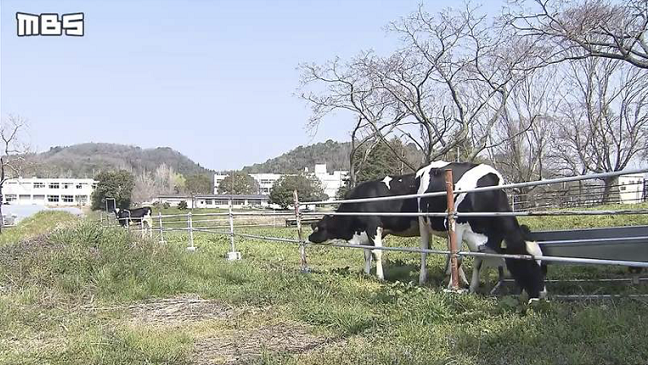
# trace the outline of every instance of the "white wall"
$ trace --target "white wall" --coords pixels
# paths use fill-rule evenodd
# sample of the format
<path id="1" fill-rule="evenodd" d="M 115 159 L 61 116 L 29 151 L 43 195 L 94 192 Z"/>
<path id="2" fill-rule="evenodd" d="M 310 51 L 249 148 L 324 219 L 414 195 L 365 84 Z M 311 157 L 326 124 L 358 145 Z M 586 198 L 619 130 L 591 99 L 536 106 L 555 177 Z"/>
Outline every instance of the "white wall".
<path id="1" fill-rule="evenodd" d="M 642 202 L 644 197 L 644 193 L 643 189 L 644 185 L 644 179 L 642 174 L 634 174 L 632 175 L 623 175 L 619 177 L 618 184 L 622 186 L 619 187 L 619 194 L 621 203 L 628 204 L 633 204 Z"/>
<path id="2" fill-rule="evenodd" d="M 46 179 L 34 178 L 19 178 L 17 179 L 10 179 L 6 181 L 3 187 L 3 203 L 8 203 L 14 205 L 37 205 L 60 206 L 84 206 L 90 204 L 90 197 L 96 185 L 96 181 L 92 179 L 77 179 L 55 178 Z"/>

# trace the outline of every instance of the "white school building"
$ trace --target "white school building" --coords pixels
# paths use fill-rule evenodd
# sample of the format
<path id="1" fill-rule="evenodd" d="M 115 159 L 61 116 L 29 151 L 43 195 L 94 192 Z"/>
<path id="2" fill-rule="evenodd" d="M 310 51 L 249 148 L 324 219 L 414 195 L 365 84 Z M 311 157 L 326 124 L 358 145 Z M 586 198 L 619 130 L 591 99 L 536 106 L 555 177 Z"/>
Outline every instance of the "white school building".
<path id="1" fill-rule="evenodd" d="M 18 178 L 14 179 L 9 179 L 3 184 L 2 204 L 19 205 L 71 206 L 85 206 L 90 204 L 90 197 L 97 183 L 94 179 L 60 178 Z"/>
<path id="2" fill-rule="evenodd" d="M 334 171 L 330 174 L 328 173 L 326 164 L 316 164 L 314 172 L 310 174 L 319 179 L 325 194 L 331 199 L 335 199 L 338 189 L 344 185 L 344 182 L 348 175 L 348 171 Z M 269 195 L 274 183 L 281 178 L 285 174 L 267 173 L 259 173 L 257 174 L 250 174 L 257 182 L 259 186 L 259 194 L 264 195 Z M 219 183 L 229 175 L 224 174 L 214 174 L 214 194 L 219 194 L 218 189 Z M 305 170 L 308 174 L 308 169 Z"/>

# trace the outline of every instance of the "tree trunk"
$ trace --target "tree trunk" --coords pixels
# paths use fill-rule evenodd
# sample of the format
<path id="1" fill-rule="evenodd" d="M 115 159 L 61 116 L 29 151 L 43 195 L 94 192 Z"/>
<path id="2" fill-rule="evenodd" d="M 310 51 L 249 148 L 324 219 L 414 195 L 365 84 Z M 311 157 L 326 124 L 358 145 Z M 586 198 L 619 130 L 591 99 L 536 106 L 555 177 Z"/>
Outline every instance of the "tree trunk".
<path id="1" fill-rule="evenodd" d="M 2 191 L 3 183 L 0 183 L 0 234 L 2 233 L 4 226 L 4 219 L 2 211 L 2 207 L 3 195 Z"/>
<path id="2" fill-rule="evenodd" d="M 602 204 L 609 204 L 614 202 L 618 202 L 620 200 L 619 191 L 618 187 L 616 187 L 618 178 L 616 177 L 603 178 L 604 183 L 604 187 L 602 199 Z"/>

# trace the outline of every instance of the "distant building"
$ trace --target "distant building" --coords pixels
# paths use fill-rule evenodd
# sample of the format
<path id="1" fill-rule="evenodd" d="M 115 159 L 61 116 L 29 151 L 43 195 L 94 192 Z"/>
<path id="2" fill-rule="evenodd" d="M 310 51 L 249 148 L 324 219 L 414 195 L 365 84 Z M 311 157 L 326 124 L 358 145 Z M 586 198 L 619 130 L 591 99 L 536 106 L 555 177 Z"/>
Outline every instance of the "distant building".
<path id="1" fill-rule="evenodd" d="M 643 174 L 629 174 L 619 176 L 618 182 L 619 188 L 619 197 L 620 203 L 629 204 L 634 204 L 642 202 L 644 200 L 646 192 L 645 189 L 645 180 Z"/>
<path id="2" fill-rule="evenodd" d="M 334 171 L 331 175 L 327 171 L 326 164 L 317 164 L 315 167 L 314 173 L 311 174 L 320 180 L 325 194 L 331 199 L 335 198 L 338 190 L 343 184 L 348 175 L 348 171 Z M 269 195 L 273 184 L 286 174 L 266 173 L 260 173 L 256 174 L 249 174 L 255 179 L 259 185 L 259 193 L 262 195 Z M 218 187 L 220 182 L 228 176 L 223 174 L 214 174 L 214 194 L 218 194 Z"/>
<path id="3" fill-rule="evenodd" d="M 93 191 L 96 186 L 97 181 L 90 179 L 58 178 L 18 178 L 7 180 L 3 187 L 3 204 L 18 205 L 72 206 L 85 206 L 90 204 L 90 198 Z"/>
<path id="4" fill-rule="evenodd" d="M 250 174 L 256 180 L 259 185 L 259 193 L 263 195 L 269 195 L 272 187 L 275 182 L 281 178 L 282 174 L 266 173 L 261 173 L 257 174 Z M 214 194 L 218 194 L 218 187 L 221 181 L 229 175 L 218 174 L 214 174 Z"/>
<path id="5" fill-rule="evenodd" d="M 229 200 L 232 199 L 232 204 L 234 208 L 263 208 L 268 207 L 268 195 L 235 195 L 216 194 L 212 195 L 198 195 L 194 196 L 182 195 L 162 195 L 155 200 L 161 204 L 167 203 L 171 206 L 177 206 L 183 201 L 187 202 L 187 208 L 228 208 Z"/>
<path id="6" fill-rule="evenodd" d="M 326 164 L 316 164 L 314 173 L 315 177 L 319 179 L 321 183 L 325 194 L 331 199 L 335 198 L 340 187 L 344 186 L 344 181 L 348 175 L 348 171 L 335 171 L 334 170 L 332 174 L 328 174 Z"/>

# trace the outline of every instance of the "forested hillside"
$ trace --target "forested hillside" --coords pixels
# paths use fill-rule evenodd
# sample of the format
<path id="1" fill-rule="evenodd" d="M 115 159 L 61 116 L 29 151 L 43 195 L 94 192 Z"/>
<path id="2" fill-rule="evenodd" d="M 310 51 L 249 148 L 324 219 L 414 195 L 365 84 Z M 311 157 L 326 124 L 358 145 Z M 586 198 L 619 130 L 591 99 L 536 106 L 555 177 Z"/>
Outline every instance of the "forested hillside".
<path id="1" fill-rule="evenodd" d="M 328 141 L 307 146 L 300 146 L 288 152 L 264 162 L 244 167 L 242 170 L 248 173 L 260 173 L 264 172 L 283 173 L 292 173 L 303 171 L 306 167 L 312 170 L 315 164 L 326 163 L 328 172 L 339 170 L 349 170 L 349 155 L 351 151 L 351 146 L 350 142 L 339 142 L 328 140 Z M 405 147 L 405 154 L 408 160 L 414 165 L 418 167 L 422 159 L 421 154 L 412 144 Z"/>
<path id="2" fill-rule="evenodd" d="M 143 171 L 153 171 L 164 163 L 180 174 L 187 175 L 213 172 L 196 163 L 179 152 L 167 147 L 144 149 L 134 146 L 105 143 L 85 143 L 69 146 L 62 146 L 52 147 L 47 151 L 33 156 L 35 174 L 40 177 L 93 177 L 102 171 L 124 169 L 135 173 Z"/>

